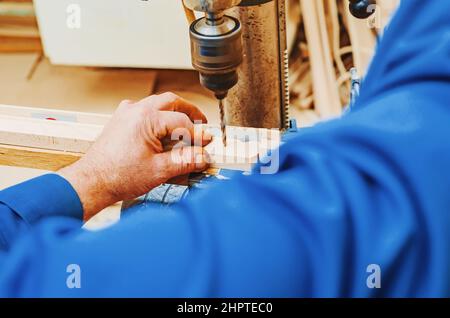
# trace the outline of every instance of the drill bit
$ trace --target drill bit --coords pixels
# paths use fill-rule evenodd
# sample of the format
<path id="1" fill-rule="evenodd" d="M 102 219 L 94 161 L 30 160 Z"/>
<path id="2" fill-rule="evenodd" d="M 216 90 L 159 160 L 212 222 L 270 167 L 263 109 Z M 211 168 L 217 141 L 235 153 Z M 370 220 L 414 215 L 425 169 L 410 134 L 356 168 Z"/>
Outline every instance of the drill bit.
<path id="1" fill-rule="evenodd" d="M 225 115 L 225 113 L 223 99 L 219 99 L 219 103 L 220 117 L 221 125 L 222 137 L 222 141 L 225 148 L 227 144 L 226 126 Z"/>

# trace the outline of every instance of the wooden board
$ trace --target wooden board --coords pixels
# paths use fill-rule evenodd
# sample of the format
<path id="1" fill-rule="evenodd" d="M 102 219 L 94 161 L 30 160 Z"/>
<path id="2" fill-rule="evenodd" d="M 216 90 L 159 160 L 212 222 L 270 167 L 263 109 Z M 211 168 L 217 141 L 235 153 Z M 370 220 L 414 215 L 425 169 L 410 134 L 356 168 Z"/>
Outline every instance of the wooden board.
<path id="1" fill-rule="evenodd" d="M 85 153 L 103 130 L 103 126 L 63 121 L 58 121 L 20 117 L 0 115 L 0 143 L 8 145 L 38 148 L 68 152 Z"/>
<path id="2" fill-rule="evenodd" d="M 3 166 L 29 168 L 51 171 L 57 171 L 75 162 L 81 158 L 81 154 L 46 150 L 23 147 L 17 147 L 0 144 L 0 165 Z"/>
<path id="3" fill-rule="evenodd" d="M 0 104 L 0 116 L 10 116 L 23 118 L 38 119 L 48 119 L 50 118 L 58 121 L 73 122 L 77 123 L 95 125 L 99 125 L 103 126 L 111 119 L 111 115 L 91 113 L 68 111 L 57 109 L 48 109 L 44 108 L 19 106 L 4 105 Z"/>
<path id="4" fill-rule="evenodd" d="M 219 126 L 214 126 L 208 125 L 206 130 L 214 136 L 213 141 L 205 147 L 212 160 L 212 167 L 216 168 L 233 170 L 250 171 L 253 165 L 259 162 L 262 156 L 264 156 L 269 150 L 279 148 L 281 140 L 281 134 L 279 130 L 261 129 L 227 126 L 227 146 L 223 147 L 222 136 Z"/>
<path id="5" fill-rule="evenodd" d="M 95 141 L 103 129 L 104 124 L 93 124 L 106 118 L 102 116 L 89 119 L 89 114 L 74 113 L 40 109 L 39 112 L 43 118 L 36 118 L 30 117 L 34 110 L 11 106 L 0 106 L 0 165 L 18 166 L 49 170 L 56 170 L 78 160 L 90 147 Z M 205 147 L 211 158 L 213 167 L 237 170 L 250 170 L 252 165 L 269 149 L 278 148 L 281 137 L 279 131 L 253 128 L 228 127 L 228 144 L 225 149 L 221 142 L 221 135 L 219 127 L 213 126 L 202 127 L 215 136 L 211 144 Z M 50 116 L 64 114 L 57 120 L 45 120 L 46 115 Z M 72 118 L 80 118 L 82 122 L 73 121 Z M 16 116 L 3 115 L 8 111 Z"/>
<path id="6" fill-rule="evenodd" d="M 24 37 L 17 38 L 2 36 L 0 34 L 0 52 L 39 52 L 43 50 L 41 44 L 40 39 L 32 38 L 22 38 Z"/>
<path id="7" fill-rule="evenodd" d="M 322 1 L 310 0 L 300 0 L 303 16 L 304 25 L 310 53 L 310 58 L 314 91 L 315 106 L 318 113 L 321 117 L 326 118 L 337 116 L 341 113 L 341 106 L 333 63 L 329 37 L 327 31 L 327 25 L 325 17 L 324 3 Z"/>
<path id="8" fill-rule="evenodd" d="M 38 28 L 33 6 L 32 2 L 0 1 L 0 52 L 42 52 L 42 47 Z"/>

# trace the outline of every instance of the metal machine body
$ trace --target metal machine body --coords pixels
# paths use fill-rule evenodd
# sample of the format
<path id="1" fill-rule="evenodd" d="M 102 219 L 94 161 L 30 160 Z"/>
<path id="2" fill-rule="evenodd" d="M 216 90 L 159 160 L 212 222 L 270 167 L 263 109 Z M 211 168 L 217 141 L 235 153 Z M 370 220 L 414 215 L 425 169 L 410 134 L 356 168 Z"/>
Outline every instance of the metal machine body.
<path id="1" fill-rule="evenodd" d="M 229 96 L 225 101 L 228 124 L 235 126 L 288 129 L 289 117 L 288 55 L 286 36 L 286 11 L 285 0 L 273 0 L 257 6 L 234 7 L 230 13 L 241 21 L 243 37 L 243 62 L 238 69 L 239 81 L 237 85 L 229 91 Z"/>
<path id="2" fill-rule="evenodd" d="M 190 28 L 192 59 L 194 68 L 199 71 L 201 84 L 213 92 L 219 101 L 224 139 L 226 145 L 225 123 L 235 126 L 288 129 L 289 123 L 288 53 L 286 39 L 286 0 L 184 0 L 184 4 L 191 10 L 204 12 L 205 16 L 193 22 Z M 355 17 L 363 19 L 373 15 L 377 0 L 349 0 L 350 11 Z"/>
<path id="3" fill-rule="evenodd" d="M 261 128 L 282 128 L 287 127 L 287 113 L 289 102 L 287 80 L 287 62 L 285 8 L 285 0 L 184 0 L 185 5 L 191 10 L 204 12 L 204 16 L 192 23 L 190 28 L 192 59 L 194 68 L 199 71 L 201 84 L 213 92 L 220 102 L 223 132 L 225 132 L 225 121 L 228 125 Z"/>

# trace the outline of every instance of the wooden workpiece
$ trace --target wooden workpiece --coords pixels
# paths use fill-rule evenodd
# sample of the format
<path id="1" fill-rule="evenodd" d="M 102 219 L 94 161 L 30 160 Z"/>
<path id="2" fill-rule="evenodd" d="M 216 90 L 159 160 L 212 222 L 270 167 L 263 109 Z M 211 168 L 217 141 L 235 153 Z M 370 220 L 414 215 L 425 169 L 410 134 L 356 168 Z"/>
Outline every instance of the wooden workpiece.
<path id="1" fill-rule="evenodd" d="M 27 167 L 48 170 L 57 170 L 78 160 L 90 147 L 101 133 L 109 116 L 85 113 L 61 111 L 46 109 L 24 108 L 4 105 L 0 105 L 0 165 Z M 205 129 L 216 138 L 205 148 L 211 158 L 213 167 L 237 170 L 250 170 L 253 164 L 270 149 L 277 148 L 280 142 L 280 133 L 276 130 L 231 127 L 227 127 L 228 141 L 228 146 L 223 148 L 219 127 L 211 126 L 205 126 L 200 129 Z"/>
<path id="2" fill-rule="evenodd" d="M 0 166 L 18 167 L 25 168 L 30 168 L 49 171 L 56 171 L 75 162 L 81 158 L 82 154 L 57 151 L 45 150 L 34 148 L 11 146 L 0 144 Z"/>
<path id="3" fill-rule="evenodd" d="M 253 165 L 259 162 L 262 156 L 266 155 L 268 151 L 279 147 L 281 139 L 281 134 L 279 130 L 273 129 L 260 129 L 241 127 L 237 127 L 227 126 L 227 147 L 223 146 L 220 128 L 215 126 L 208 126 L 204 129 L 214 136 L 212 142 L 204 148 L 211 157 L 213 163 L 211 167 L 233 170 L 250 171 Z"/>
<path id="4" fill-rule="evenodd" d="M 321 1 L 302 0 L 301 3 L 302 11 L 309 13 L 302 16 L 305 22 L 305 30 L 310 52 L 310 58 L 312 74 L 312 78 L 314 85 L 314 89 L 315 107 L 320 116 L 325 118 L 339 115 L 341 111 L 341 107 L 335 73 L 333 65 L 330 43 L 328 36 L 325 16 L 324 3 Z"/>

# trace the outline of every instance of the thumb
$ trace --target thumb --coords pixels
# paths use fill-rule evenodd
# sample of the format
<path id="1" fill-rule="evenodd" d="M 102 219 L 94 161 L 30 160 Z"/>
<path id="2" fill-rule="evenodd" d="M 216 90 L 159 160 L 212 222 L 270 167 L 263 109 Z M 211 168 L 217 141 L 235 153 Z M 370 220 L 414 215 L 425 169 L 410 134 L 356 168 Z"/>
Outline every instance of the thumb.
<path id="1" fill-rule="evenodd" d="M 156 159 L 161 162 L 159 166 L 163 169 L 162 174 L 168 179 L 179 176 L 188 174 L 194 172 L 199 172 L 208 168 L 210 160 L 206 151 L 201 147 L 189 147 L 176 147 L 169 151 L 155 155 Z"/>

